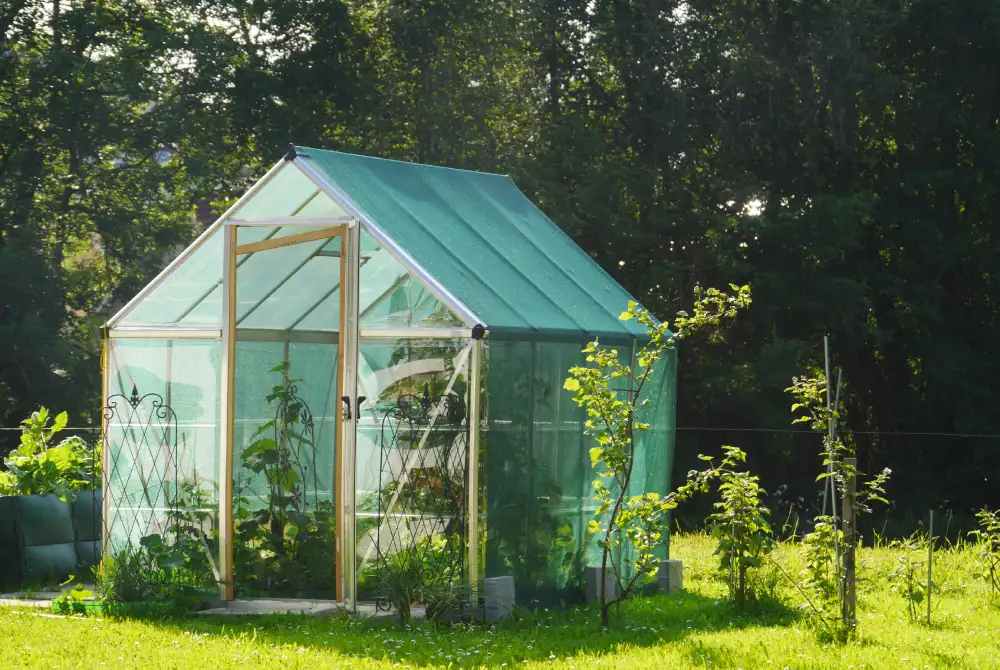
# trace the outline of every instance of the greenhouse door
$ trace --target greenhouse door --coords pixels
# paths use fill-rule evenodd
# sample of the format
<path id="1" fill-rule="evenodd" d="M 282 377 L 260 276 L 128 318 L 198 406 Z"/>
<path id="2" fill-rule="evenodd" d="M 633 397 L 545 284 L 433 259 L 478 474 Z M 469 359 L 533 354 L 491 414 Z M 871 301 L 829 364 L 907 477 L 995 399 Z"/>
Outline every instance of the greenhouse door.
<path id="1" fill-rule="evenodd" d="M 231 548 L 233 597 L 251 597 L 344 600 L 342 540 L 337 531 L 344 527 L 345 499 L 351 500 L 354 492 L 344 495 L 344 437 L 353 420 L 345 378 L 345 326 L 351 274 L 342 254 L 348 234 L 347 225 L 258 225 L 233 227 L 228 274 L 231 282 L 228 309 L 230 332 L 234 331 L 232 372 L 232 491 Z"/>

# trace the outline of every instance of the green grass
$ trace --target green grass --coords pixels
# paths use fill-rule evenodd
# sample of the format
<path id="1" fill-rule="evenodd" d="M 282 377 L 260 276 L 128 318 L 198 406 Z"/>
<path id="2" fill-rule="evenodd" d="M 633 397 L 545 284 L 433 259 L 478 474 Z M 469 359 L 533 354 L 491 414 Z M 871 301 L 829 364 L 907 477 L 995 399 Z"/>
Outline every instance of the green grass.
<path id="1" fill-rule="evenodd" d="M 903 600 L 889 589 L 886 577 L 894 568 L 896 552 L 886 548 L 861 550 L 858 639 L 844 646 L 824 644 L 799 615 L 793 588 L 781 586 L 785 603 L 755 614 L 738 614 L 724 601 L 724 586 L 717 580 L 711 542 L 701 535 L 675 538 L 672 554 L 685 562 L 685 594 L 640 599 L 623 606 L 623 621 L 611 631 L 600 631 L 595 610 L 543 611 L 492 627 L 436 629 L 422 624 L 403 631 L 395 623 L 277 616 L 250 619 L 193 617 L 181 620 L 143 621 L 58 616 L 30 610 L 0 610 L 0 668 L 222 668 L 235 666 L 297 668 L 491 667 L 614 668 L 824 668 L 994 668 L 1000 666 L 1000 609 L 990 603 L 986 586 L 975 574 L 976 556 L 972 547 L 936 552 L 935 579 L 942 591 L 936 594 L 932 626 L 909 622 Z M 800 568 L 796 548 L 782 545 L 777 558 L 793 574 Z"/>

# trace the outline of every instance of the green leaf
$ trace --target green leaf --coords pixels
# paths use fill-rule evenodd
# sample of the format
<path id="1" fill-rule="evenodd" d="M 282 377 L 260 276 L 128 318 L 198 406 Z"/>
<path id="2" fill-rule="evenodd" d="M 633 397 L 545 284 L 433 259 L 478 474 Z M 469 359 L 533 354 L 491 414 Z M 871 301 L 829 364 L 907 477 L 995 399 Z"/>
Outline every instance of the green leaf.
<path id="1" fill-rule="evenodd" d="M 71 600 L 79 602 L 94 597 L 93 591 L 86 589 L 82 584 L 78 584 L 68 593 Z"/>
<path id="2" fill-rule="evenodd" d="M 618 318 L 622 321 L 627 321 L 631 320 L 636 317 L 632 312 L 624 311 L 620 313 Z"/>
<path id="3" fill-rule="evenodd" d="M 161 568 L 170 569 L 175 569 L 184 567 L 186 563 L 184 556 L 179 552 L 173 552 L 164 556 L 157 558 L 157 566 Z"/>
<path id="4" fill-rule="evenodd" d="M 63 411 L 56 416 L 55 421 L 52 427 L 49 432 L 52 434 L 56 433 L 62 430 L 67 424 L 68 420 L 68 416 L 67 412 Z"/>
<path id="5" fill-rule="evenodd" d="M 162 536 L 158 534 L 151 534 L 141 538 L 139 543 L 139 545 L 148 549 L 156 549 L 163 546 Z"/>
<path id="6" fill-rule="evenodd" d="M 572 378 L 568 378 L 564 383 L 564 389 L 568 391 L 572 391 L 574 392 L 580 390 L 580 383 L 578 379 Z"/>

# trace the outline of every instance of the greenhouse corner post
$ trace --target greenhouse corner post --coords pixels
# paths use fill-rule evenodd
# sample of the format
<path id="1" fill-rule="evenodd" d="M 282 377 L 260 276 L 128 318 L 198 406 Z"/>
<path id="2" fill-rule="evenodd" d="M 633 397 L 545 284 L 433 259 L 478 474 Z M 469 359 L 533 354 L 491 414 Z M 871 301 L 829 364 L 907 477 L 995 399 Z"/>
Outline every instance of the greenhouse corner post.
<path id="1" fill-rule="evenodd" d="M 236 227 L 224 224 L 223 291 L 221 384 L 220 395 L 220 460 L 219 503 L 220 557 L 221 594 L 224 600 L 230 601 L 234 599 L 233 533 L 232 498 L 234 435 L 234 381 L 236 326 L 235 314 L 236 310 Z"/>
<path id="2" fill-rule="evenodd" d="M 111 343 L 109 326 L 105 325 L 102 331 L 103 340 L 101 360 L 101 386 L 102 390 L 100 414 L 101 428 L 99 438 L 102 443 L 102 492 L 101 501 L 102 513 L 101 517 L 102 523 L 102 550 L 106 551 L 109 546 L 110 532 L 109 512 L 110 508 L 108 494 L 110 485 L 111 467 L 110 442 L 108 438 L 110 419 L 109 414 L 106 410 L 110 386 L 109 381 L 109 363 Z"/>
<path id="3" fill-rule="evenodd" d="M 468 578 L 470 593 L 475 595 L 478 588 L 479 568 L 479 507 L 478 484 L 479 449 L 480 427 L 480 374 L 482 339 L 474 339 L 469 364 L 468 436 L 467 499 L 468 527 Z"/>

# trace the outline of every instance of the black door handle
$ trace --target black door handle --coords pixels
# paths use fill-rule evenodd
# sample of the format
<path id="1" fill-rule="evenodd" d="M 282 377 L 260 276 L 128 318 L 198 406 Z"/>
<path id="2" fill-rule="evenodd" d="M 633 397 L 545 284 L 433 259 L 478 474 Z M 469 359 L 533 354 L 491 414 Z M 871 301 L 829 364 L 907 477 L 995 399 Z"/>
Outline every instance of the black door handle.
<path id="1" fill-rule="evenodd" d="M 360 412 L 361 405 L 366 401 L 366 397 L 364 396 L 358 396 L 356 402 L 355 406 L 358 411 Z"/>
<path id="2" fill-rule="evenodd" d="M 344 420 L 351 420 L 352 417 L 350 397 L 345 395 L 341 398 L 344 404 L 343 413 L 342 415 Z"/>

